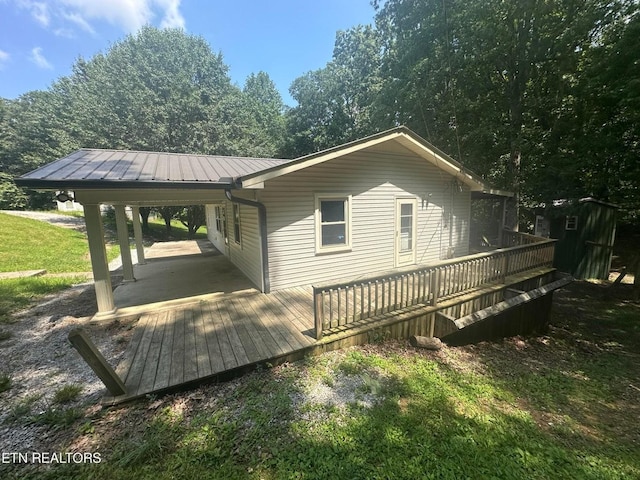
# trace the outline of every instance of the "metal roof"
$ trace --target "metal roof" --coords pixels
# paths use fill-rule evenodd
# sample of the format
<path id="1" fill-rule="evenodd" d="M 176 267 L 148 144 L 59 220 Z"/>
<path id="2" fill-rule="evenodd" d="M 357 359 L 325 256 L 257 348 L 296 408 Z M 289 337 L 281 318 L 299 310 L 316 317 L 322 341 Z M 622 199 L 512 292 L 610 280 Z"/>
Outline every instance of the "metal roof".
<path id="1" fill-rule="evenodd" d="M 226 188 L 233 186 L 236 178 L 280 165 L 290 160 L 172 153 L 95 149 L 81 149 L 65 157 L 39 168 L 16 179 L 18 185 L 34 188 L 73 189 L 91 187 L 98 188 L 159 188 Z"/>

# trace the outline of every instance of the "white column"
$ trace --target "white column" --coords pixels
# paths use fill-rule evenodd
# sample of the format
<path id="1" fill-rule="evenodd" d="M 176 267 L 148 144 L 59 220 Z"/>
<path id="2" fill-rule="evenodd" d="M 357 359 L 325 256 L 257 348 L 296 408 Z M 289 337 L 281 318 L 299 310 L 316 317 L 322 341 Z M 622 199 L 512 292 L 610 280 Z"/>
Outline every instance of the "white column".
<path id="1" fill-rule="evenodd" d="M 140 219 L 140 212 L 138 206 L 132 206 L 132 216 L 134 235 L 136 245 L 138 265 L 142 265 L 146 264 L 144 253 L 143 237 Z"/>
<path id="2" fill-rule="evenodd" d="M 104 239 L 104 234 L 99 205 L 95 204 L 84 204 L 84 213 L 94 280 L 98 308 L 98 312 L 97 316 L 114 313 L 116 311 L 114 302 Z"/>
<path id="3" fill-rule="evenodd" d="M 124 281 L 135 281 L 132 262 L 128 231 L 126 214 L 124 205 L 115 205 L 117 234 L 120 247 L 120 252 L 122 263 Z"/>

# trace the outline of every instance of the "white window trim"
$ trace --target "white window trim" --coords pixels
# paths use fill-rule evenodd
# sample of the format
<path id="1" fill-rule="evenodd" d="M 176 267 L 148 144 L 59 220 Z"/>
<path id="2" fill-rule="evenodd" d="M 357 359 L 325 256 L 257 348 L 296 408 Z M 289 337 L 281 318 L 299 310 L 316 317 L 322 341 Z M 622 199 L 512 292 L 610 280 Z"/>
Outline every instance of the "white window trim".
<path id="1" fill-rule="evenodd" d="M 214 208 L 214 212 L 215 226 L 216 230 L 218 233 L 223 234 L 223 232 L 222 205 L 215 205 Z"/>
<path id="2" fill-rule="evenodd" d="M 570 216 L 567 216 L 565 220 L 565 230 L 574 231 L 578 229 L 578 217 L 574 215 Z"/>
<path id="3" fill-rule="evenodd" d="M 315 194 L 315 209 L 314 213 L 315 219 L 315 248 L 316 254 L 333 253 L 351 251 L 352 247 L 351 238 L 351 223 L 352 216 L 351 211 L 352 199 L 351 195 L 336 193 L 323 193 L 321 194 Z M 345 234 L 346 238 L 345 244 L 340 245 L 322 246 L 322 227 L 320 207 L 322 200 L 337 200 L 346 201 L 345 210 Z"/>
<path id="4" fill-rule="evenodd" d="M 233 217 L 233 236 L 234 242 L 238 245 L 242 245 L 241 217 L 241 211 L 240 204 L 237 203 L 233 203 L 232 211 Z M 236 208 L 237 210 L 237 218 L 238 234 L 236 239 Z"/>

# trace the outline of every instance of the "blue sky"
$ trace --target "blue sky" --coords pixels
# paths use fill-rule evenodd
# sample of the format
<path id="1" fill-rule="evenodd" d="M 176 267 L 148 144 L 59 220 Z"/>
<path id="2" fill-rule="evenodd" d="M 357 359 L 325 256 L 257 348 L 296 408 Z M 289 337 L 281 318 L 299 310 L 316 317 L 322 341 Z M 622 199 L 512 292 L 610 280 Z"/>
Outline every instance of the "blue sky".
<path id="1" fill-rule="evenodd" d="M 289 105 L 295 103 L 287 93 L 291 82 L 306 72 L 323 67 L 331 58 L 336 31 L 373 22 L 374 11 L 368 0 L 91 0 L 0 0 L 0 97 L 15 98 L 30 90 L 47 89 L 57 78 L 70 74 L 72 65 L 78 56 L 89 58 L 99 52 L 105 52 L 110 45 L 147 23 L 160 27 L 183 27 L 186 32 L 204 37 L 216 53 L 221 51 L 233 82 L 242 87 L 247 76 L 262 70 L 268 73 Z"/>

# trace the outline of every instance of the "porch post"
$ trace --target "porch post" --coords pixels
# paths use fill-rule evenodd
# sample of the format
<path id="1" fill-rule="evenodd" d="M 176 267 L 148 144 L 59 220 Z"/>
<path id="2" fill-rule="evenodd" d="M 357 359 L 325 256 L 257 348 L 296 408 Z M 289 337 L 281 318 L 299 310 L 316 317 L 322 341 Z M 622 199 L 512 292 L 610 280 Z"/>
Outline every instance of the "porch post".
<path id="1" fill-rule="evenodd" d="M 114 313 L 116 311 L 114 302 L 104 240 L 104 232 L 101 218 L 99 205 L 95 204 L 84 204 L 84 213 L 94 280 L 98 309 L 97 316 Z"/>
<path id="2" fill-rule="evenodd" d="M 138 265 L 142 265 L 146 264 L 144 253 L 144 249 L 142 232 L 140 218 L 140 213 L 139 206 L 132 206 L 132 216 L 134 235 L 136 245 Z"/>
<path id="3" fill-rule="evenodd" d="M 130 281 L 135 281 L 133 270 L 127 223 L 124 205 L 115 205 L 116 221 L 118 240 L 120 247 L 120 253 L 122 261 L 123 274 L 125 282 Z"/>

